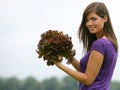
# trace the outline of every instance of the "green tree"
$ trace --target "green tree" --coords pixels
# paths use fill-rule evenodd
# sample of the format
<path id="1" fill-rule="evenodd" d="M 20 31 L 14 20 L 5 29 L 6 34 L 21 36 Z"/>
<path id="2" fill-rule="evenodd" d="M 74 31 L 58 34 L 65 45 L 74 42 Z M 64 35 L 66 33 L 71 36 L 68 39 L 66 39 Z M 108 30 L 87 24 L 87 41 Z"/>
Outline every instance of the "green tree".
<path id="1" fill-rule="evenodd" d="M 35 78 L 31 77 L 28 77 L 28 78 L 24 80 L 22 90 L 42 90 L 41 87 L 40 81 L 39 83 Z"/>
<path id="2" fill-rule="evenodd" d="M 19 88 L 21 87 L 19 83 L 19 80 L 15 77 L 10 77 L 12 78 L 4 79 L 3 83 L 4 81 L 3 85 L 4 83 L 3 88 L 5 88 L 0 90 L 21 90 Z"/>
<path id="3" fill-rule="evenodd" d="M 120 82 L 116 81 L 112 81 L 110 86 L 111 88 L 111 90 L 120 90 Z"/>
<path id="4" fill-rule="evenodd" d="M 43 90 L 59 90 L 59 86 L 58 79 L 54 77 L 53 77 L 49 79 L 47 79 L 42 82 Z"/>
<path id="5" fill-rule="evenodd" d="M 62 85 L 61 90 L 78 90 L 78 82 L 71 77 L 69 76 L 67 76 L 63 78 L 62 81 Z"/>
<path id="6" fill-rule="evenodd" d="M 79 90 L 78 87 L 78 82 L 71 77 L 69 76 L 67 76 L 65 77 L 59 81 L 58 80 L 56 77 L 52 77 L 48 79 L 44 80 L 40 82 L 38 82 L 35 78 L 31 77 L 29 77 L 24 80 L 18 80 L 18 79 L 14 77 L 8 78 L 0 78 L 0 90 Z M 112 81 L 110 85 L 111 89 L 112 90 L 120 90 L 120 82 L 118 81 Z"/>
<path id="7" fill-rule="evenodd" d="M 5 88 L 5 79 L 4 78 L 0 78 L 0 90 L 4 90 Z"/>

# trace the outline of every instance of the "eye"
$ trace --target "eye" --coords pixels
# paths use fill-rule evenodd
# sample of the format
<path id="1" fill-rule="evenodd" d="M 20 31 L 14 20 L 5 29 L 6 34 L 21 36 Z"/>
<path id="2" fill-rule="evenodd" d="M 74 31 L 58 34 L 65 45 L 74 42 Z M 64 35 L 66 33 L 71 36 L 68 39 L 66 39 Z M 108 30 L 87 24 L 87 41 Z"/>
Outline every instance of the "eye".
<path id="1" fill-rule="evenodd" d="M 94 17 L 91 18 L 92 21 L 96 21 L 98 19 Z"/>

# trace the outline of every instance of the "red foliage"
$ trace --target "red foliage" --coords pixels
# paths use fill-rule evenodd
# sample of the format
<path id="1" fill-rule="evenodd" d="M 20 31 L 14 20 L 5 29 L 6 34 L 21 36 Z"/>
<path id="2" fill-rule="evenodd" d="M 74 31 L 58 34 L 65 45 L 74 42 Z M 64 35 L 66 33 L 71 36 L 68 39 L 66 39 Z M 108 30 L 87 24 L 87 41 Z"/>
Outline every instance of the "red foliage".
<path id="1" fill-rule="evenodd" d="M 73 46 L 72 42 L 71 41 L 71 37 L 70 37 L 66 34 L 65 36 L 62 31 L 58 32 L 57 30 L 49 30 L 41 35 L 41 38 L 37 46 L 38 48 L 39 49 L 35 51 L 38 53 L 40 59 L 42 56 L 44 60 L 47 60 L 47 65 L 54 65 L 53 60 L 55 60 L 59 62 L 61 62 L 63 59 L 64 56 L 68 61 L 69 63 L 71 62 L 73 57 L 75 54 L 75 50 L 72 50 Z"/>

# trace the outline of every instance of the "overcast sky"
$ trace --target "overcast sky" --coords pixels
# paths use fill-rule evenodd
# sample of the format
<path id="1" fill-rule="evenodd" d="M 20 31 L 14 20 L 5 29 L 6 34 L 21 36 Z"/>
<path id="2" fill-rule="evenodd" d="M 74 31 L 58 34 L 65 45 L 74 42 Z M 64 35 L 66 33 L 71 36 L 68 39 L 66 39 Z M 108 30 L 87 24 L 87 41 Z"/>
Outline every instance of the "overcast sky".
<path id="1" fill-rule="evenodd" d="M 81 21 L 83 11 L 86 6 L 87 5 L 93 1 L 96 1 L 94 0 L 0 0 L 0 77 L 10 77 L 15 76 L 21 79 L 23 79 L 29 76 L 32 76 L 40 80 L 42 80 L 50 77 L 55 76 L 60 78 L 68 74 L 66 74 L 54 66 L 47 66 L 43 59 L 38 59 L 36 54 L 35 49 L 37 49 L 37 45 L 41 34 L 49 29 L 62 31 L 72 37 L 72 40 L 74 47 L 73 47 L 76 51 L 76 58 L 80 59 L 81 57 L 81 51 L 82 49 L 79 43 L 77 36 L 77 32 L 79 25 Z M 120 7 L 119 2 L 116 0 L 117 1 L 111 0 L 97 0 L 104 2 L 107 6 L 110 13 L 111 18 L 116 35 L 117 35 L 118 41 L 120 41 L 120 12 L 119 14 L 118 10 Z M 119 80 L 120 82 L 120 76 L 119 78 L 120 72 L 120 58 L 119 56 L 118 60 L 112 80 Z M 72 68 L 71 66 L 68 67 Z"/>

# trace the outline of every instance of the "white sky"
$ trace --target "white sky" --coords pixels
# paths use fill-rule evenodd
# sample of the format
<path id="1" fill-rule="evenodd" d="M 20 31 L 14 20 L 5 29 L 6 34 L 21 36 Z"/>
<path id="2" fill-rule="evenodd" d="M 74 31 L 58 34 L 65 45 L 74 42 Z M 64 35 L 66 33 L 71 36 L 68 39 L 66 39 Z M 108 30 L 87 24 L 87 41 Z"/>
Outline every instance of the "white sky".
<path id="1" fill-rule="evenodd" d="M 41 59 L 38 59 L 36 54 L 35 49 L 37 49 L 37 44 L 40 38 L 40 35 L 44 32 L 50 29 L 58 30 L 63 31 L 66 35 L 66 33 L 70 36 L 72 36 L 72 39 L 74 47 L 77 53 L 76 52 L 76 56 L 79 60 L 81 57 L 81 51 L 82 49 L 79 43 L 77 36 L 77 32 L 79 25 L 81 21 L 83 11 L 86 6 L 87 5 L 93 1 L 97 1 L 95 0 L 0 0 L 0 76 L 4 77 L 8 77 L 15 76 L 19 78 L 23 79 L 29 76 L 32 76 L 40 80 L 42 80 L 50 77 L 55 76 L 60 78 L 67 74 L 60 70 L 54 66 L 52 66 L 48 67 L 45 62 Z M 120 13 L 118 13 L 118 9 L 120 8 L 119 1 L 109 0 L 97 0 L 104 2 L 107 6 L 110 13 L 111 18 L 115 32 L 118 38 L 118 43 L 120 39 Z M 118 60 L 112 80 L 119 80 L 120 82 L 120 76 L 119 78 L 120 72 L 120 57 L 118 57 Z M 71 66 L 68 67 L 72 68 Z"/>

